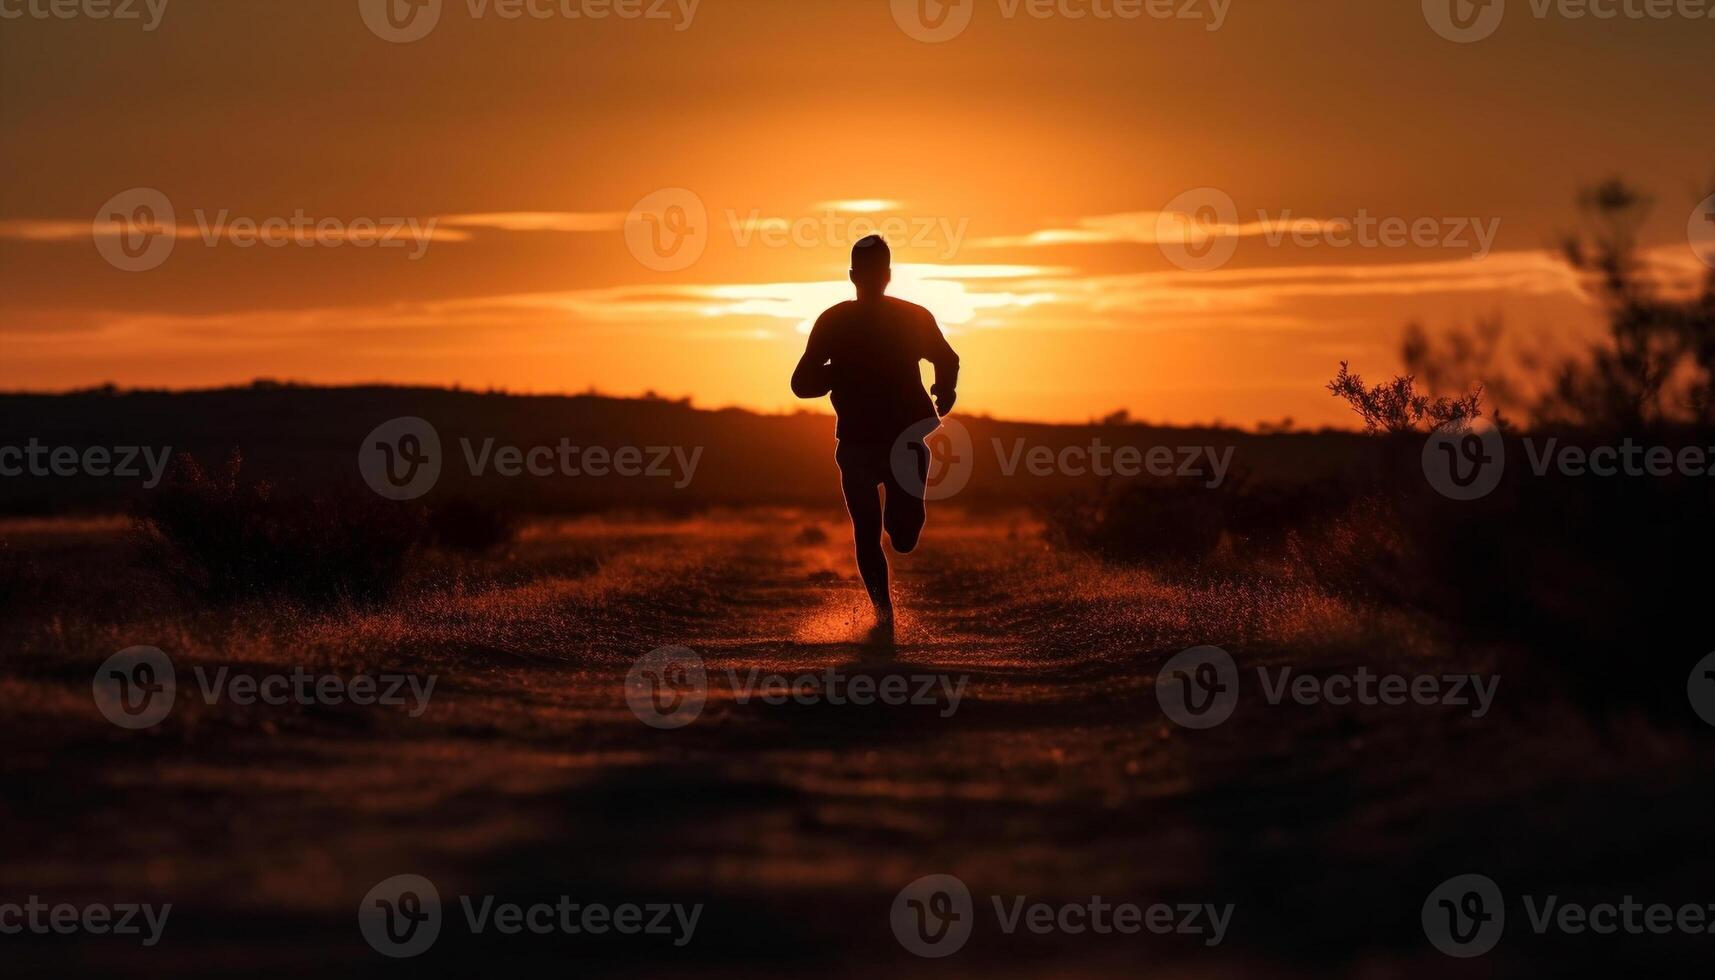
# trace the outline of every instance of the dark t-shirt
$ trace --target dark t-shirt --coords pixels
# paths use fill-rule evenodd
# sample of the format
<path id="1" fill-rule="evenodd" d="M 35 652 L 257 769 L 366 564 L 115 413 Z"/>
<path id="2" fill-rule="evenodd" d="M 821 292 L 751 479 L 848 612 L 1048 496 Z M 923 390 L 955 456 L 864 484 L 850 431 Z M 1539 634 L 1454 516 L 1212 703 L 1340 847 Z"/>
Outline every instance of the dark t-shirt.
<path id="1" fill-rule="evenodd" d="M 812 365 L 828 364 L 832 400 L 838 419 L 837 436 L 841 441 L 891 444 L 903 431 L 919 421 L 936 418 L 935 406 L 921 384 L 919 361 L 927 359 L 936 367 L 936 385 L 950 391 L 956 386 L 959 360 L 927 309 L 899 299 L 884 297 L 875 300 L 849 301 L 834 306 L 821 315 L 811 333 L 806 353 Z"/>

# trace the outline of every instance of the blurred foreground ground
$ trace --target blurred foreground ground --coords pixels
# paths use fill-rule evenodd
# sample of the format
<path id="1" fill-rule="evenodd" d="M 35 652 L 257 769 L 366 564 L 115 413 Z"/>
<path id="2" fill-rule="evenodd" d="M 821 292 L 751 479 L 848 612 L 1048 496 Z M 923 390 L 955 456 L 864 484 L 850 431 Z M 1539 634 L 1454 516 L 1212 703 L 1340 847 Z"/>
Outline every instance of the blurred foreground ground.
<path id="1" fill-rule="evenodd" d="M 1291 580 L 1178 583 L 1051 550 L 1023 517 L 966 517 L 935 510 L 921 550 L 895 562 L 902 615 L 894 645 L 871 643 L 840 514 L 737 512 L 675 522 L 575 519 L 530 525 L 504 559 L 423 558 L 404 593 L 379 611 L 309 614 L 261 604 L 210 610 L 187 605 L 135 565 L 122 520 L 9 521 L 0 527 L 21 579 L 3 614 L 5 793 L 0 901 L 173 902 L 172 919 L 155 949 L 121 938 L 0 936 L 11 975 L 255 976 L 476 975 L 544 968 L 568 975 L 1363 977 L 1678 975 L 1715 957 L 1715 936 L 1536 936 L 1514 902 L 1501 946 L 1480 960 L 1447 959 L 1425 941 L 1419 914 L 1430 889 L 1458 873 L 1486 873 L 1507 892 L 1601 901 L 1715 902 L 1707 744 L 1623 718 L 1599 724 L 1500 682 L 1496 710 L 1479 719 L 1467 707 L 1269 705 L 1253 682 L 1256 665 L 1415 675 L 1496 670 L 1497 651 L 1460 648 L 1427 621 L 1352 605 Z M 456 907 L 459 894 L 513 900 L 704 903 L 694 940 L 468 936 Z M 989 895 L 1053 902 L 1235 903 L 1227 940 L 1211 949 L 1195 936 L 1004 935 L 989 908 Z M 403 707 L 206 705 L 195 692 L 194 665 L 254 673 L 410 672 L 437 676 L 429 709 L 416 719 Z M 965 684 L 959 705 L 736 704 L 727 678 L 761 672 L 936 675 Z M 358 933 L 357 906 L 376 882 L 408 872 L 436 883 L 450 920 L 429 953 L 399 963 L 377 956 Z M 1235 655 L 1247 684 L 1231 721 L 1203 732 L 1179 728 L 1164 716 L 1151 684 L 1166 657 L 1204 643 Z M 176 661 L 180 692 L 173 714 L 153 730 L 124 731 L 97 713 L 89 684 L 98 663 L 135 644 L 158 646 Z M 894 940 L 888 910 L 901 887 L 932 872 L 958 875 L 979 903 L 971 941 L 947 960 L 917 959 Z M 664 644 L 687 645 L 707 662 L 712 692 L 701 717 L 678 731 L 649 728 L 628 710 L 622 685 L 634 660 Z"/>

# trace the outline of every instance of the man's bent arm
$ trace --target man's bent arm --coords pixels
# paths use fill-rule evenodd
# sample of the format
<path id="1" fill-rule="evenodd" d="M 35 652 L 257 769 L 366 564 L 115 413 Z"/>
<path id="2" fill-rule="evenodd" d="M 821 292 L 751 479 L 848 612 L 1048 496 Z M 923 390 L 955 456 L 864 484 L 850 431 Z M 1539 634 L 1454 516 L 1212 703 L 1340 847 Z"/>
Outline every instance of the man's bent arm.
<path id="1" fill-rule="evenodd" d="M 949 408 L 956 394 L 960 365 L 960 359 L 931 316 L 928 323 L 927 340 L 927 349 L 923 356 L 935 367 L 935 380 L 930 391 Z M 940 414 L 946 414 L 944 408 Z"/>

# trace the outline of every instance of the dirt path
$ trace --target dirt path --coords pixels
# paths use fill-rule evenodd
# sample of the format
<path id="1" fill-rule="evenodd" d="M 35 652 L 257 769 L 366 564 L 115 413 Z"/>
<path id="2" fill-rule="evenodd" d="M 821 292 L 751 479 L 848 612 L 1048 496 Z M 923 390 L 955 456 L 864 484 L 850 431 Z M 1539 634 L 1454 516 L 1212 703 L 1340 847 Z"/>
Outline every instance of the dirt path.
<path id="1" fill-rule="evenodd" d="M 1173 585 L 1051 551 L 1022 521 L 936 515 L 922 550 L 897 564 L 902 615 L 893 645 L 873 644 L 838 523 L 799 515 L 743 515 L 672 524 L 573 522 L 532 527 L 508 561 L 433 563 L 396 604 L 374 613 L 312 616 L 274 609 L 188 611 L 128 568 L 113 530 L 9 532 L 60 604 L 9 624 L 7 775 L 30 799 L 8 804 L 4 880 L 70 902 L 128 896 L 176 903 L 169 939 L 146 951 L 120 941 L 15 943 L 20 963 L 39 969 L 109 967 L 144 973 L 361 974 L 379 961 L 357 932 L 354 912 L 371 886 L 398 873 L 428 876 L 457 920 L 456 896 L 703 904 L 695 940 L 470 936 L 453 924 L 411 970 L 435 975 L 576 962 L 580 972 L 676 974 L 1109 975 L 1146 965 L 1155 975 L 1443 975 L 1447 963 L 1424 944 L 1417 908 L 1431 886 L 1472 866 L 1539 873 L 1552 856 L 1576 883 L 1597 873 L 1577 866 L 1580 842 L 1620 833 L 1611 820 L 1648 792 L 1677 802 L 1636 852 L 1662 858 L 1659 883 L 1693 873 L 1665 859 L 1702 832 L 1684 800 L 1707 801 L 1669 747 L 1644 762 L 1569 718 L 1486 721 L 1450 710 L 1244 704 L 1228 724 L 1203 732 L 1180 729 L 1164 716 L 1151 685 L 1163 659 L 1191 645 L 1219 643 L 1245 665 L 1412 671 L 1483 668 L 1481 658 L 1399 638 L 1423 633 L 1302 588 L 1253 584 Z M 1097 894 L 1112 902 L 1234 905 L 1232 924 L 1219 947 L 1195 935 L 1006 935 L 990 899 L 1084 903 Z M 234 672 L 409 673 L 437 678 L 428 708 L 205 704 L 193 675 L 225 666 Z M 169 719 L 142 733 L 110 726 L 90 707 L 89 676 L 108 652 L 142 642 L 171 653 L 182 693 Z M 956 959 L 920 960 L 895 941 L 888 908 L 905 885 L 932 872 L 957 875 L 976 897 L 976 930 Z M 645 725 L 626 704 L 624 677 L 638 657 L 669 643 L 696 651 L 708 672 L 708 702 L 693 723 L 670 731 Z M 902 679 L 906 704 L 858 704 L 830 695 L 828 671 L 849 695 L 853 678 Z M 741 700 L 738 689 L 772 675 L 802 679 L 803 701 Z M 1544 779 L 1533 792 L 1508 775 L 1531 765 Z"/>

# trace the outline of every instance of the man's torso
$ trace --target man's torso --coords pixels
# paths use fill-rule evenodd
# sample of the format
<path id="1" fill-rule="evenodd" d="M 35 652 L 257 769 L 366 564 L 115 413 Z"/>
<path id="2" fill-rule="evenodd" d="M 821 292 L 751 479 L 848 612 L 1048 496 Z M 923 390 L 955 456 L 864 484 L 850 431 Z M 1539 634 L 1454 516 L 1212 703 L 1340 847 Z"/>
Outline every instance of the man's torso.
<path id="1" fill-rule="evenodd" d="M 935 329 L 926 309 L 887 296 L 877 301 L 854 301 L 840 304 L 823 315 L 832 380 L 832 402 L 838 417 L 837 437 L 843 441 L 891 444 L 907 427 L 935 415 L 933 404 L 922 386 L 919 364 L 925 354 L 924 331 Z"/>

